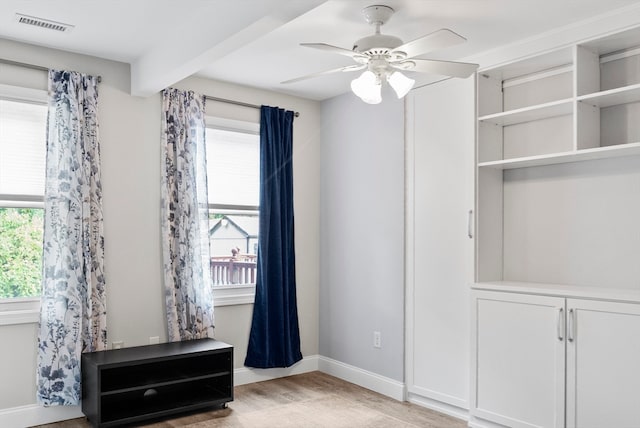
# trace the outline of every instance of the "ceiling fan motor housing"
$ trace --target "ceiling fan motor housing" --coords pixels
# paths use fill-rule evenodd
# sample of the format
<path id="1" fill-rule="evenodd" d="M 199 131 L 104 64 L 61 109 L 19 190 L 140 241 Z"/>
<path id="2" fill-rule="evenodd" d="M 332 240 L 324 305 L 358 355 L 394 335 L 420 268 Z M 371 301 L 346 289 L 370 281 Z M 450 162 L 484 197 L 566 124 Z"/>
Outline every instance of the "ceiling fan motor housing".
<path id="1" fill-rule="evenodd" d="M 374 5 L 364 8 L 362 11 L 366 21 L 377 28 L 374 35 L 368 36 L 360 39 L 355 42 L 352 50 L 359 53 L 369 56 L 371 58 L 384 59 L 390 61 L 394 61 L 404 59 L 406 55 L 403 56 L 401 52 L 391 52 L 397 47 L 403 45 L 403 41 L 399 38 L 394 36 L 386 35 L 380 33 L 380 27 L 385 24 L 394 13 L 394 9 L 385 5 Z M 366 63 L 365 60 L 360 63 Z"/>
<path id="2" fill-rule="evenodd" d="M 381 34 L 375 34 L 360 39 L 356 41 L 353 47 L 354 51 L 372 56 L 375 55 L 387 55 L 395 48 L 402 45 L 403 42 L 400 38 L 393 36 Z"/>

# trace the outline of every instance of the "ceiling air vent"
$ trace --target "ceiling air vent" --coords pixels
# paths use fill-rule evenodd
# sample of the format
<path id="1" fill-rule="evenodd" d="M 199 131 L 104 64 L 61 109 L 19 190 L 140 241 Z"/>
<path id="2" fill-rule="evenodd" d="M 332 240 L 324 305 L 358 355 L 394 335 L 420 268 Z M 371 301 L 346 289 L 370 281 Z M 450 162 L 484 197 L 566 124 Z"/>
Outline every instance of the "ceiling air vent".
<path id="1" fill-rule="evenodd" d="M 16 13 L 16 18 L 19 23 L 24 24 L 30 25 L 46 29 L 58 31 L 63 32 L 67 32 L 73 29 L 75 27 L 72 25 L 63 23 L 45 19 Z"/>

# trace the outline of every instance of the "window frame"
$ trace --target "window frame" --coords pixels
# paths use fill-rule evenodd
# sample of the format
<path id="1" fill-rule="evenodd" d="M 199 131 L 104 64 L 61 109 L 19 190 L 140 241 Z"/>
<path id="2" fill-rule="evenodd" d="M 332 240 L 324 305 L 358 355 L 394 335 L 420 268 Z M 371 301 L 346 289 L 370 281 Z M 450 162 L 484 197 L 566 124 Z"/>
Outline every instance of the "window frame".
<path id="1" fill-rule="evenodd" d="M 0 299 L 0 326 L 7 325 L 29 324 L 39 322 L 41 297 L 18 297 L 14 298 L 6 298 Z M 18 102 L 44 105 L 48 105 L 48 95 L 46 90 L 0 84 L 0 99 Z M 0 194 L 0 208 L 37 208 L 44 209 L 44 195 L 39 196 L 27 195 L 4 195 Z"/>
<path id="2" fill-rule="evenodd" d="M 212 286 L 215 306 L 241 305 L 246 304 L 254 304 L 256 284 L 224 285 Z M 224 118 L 212 116 L 205 116 L 206 128 L 259 135 L 260 131 L 260 127 L 259 123 Z M 259 213 L 259 206 L 218 204 L 209 203 L 209 212 L 220 211 L 226 214 L 233 213 Z"/>

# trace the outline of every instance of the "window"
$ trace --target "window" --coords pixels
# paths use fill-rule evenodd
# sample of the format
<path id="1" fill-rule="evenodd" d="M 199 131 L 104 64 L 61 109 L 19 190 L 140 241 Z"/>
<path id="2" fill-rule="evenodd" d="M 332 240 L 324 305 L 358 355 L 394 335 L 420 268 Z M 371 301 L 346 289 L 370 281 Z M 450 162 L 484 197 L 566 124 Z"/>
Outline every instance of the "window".
<path id="1" fill-rule="evenodd" d="M 209 230 L 211 254 L 211 276 L 217 305 L 225 304 L 252 303 L 255 287 L 257 260 L 257 246 L 259 231 L 258 213 L 259 209 L 259 124 L 220 119 L 216 118 L 208 120 L 206 133 L 208 194 L 210 213 L 210 225 Z"/>
<path id="2" fill-rule="evenodd" d="M 36 90 L 0 85 L 0 311 L 3 315 L 0 324 L 35 321 L 29 312 L 37 309 L 41 288 L 44 178 L 45 172 L 47 108 L 46 103 L 46 92 Z"/>

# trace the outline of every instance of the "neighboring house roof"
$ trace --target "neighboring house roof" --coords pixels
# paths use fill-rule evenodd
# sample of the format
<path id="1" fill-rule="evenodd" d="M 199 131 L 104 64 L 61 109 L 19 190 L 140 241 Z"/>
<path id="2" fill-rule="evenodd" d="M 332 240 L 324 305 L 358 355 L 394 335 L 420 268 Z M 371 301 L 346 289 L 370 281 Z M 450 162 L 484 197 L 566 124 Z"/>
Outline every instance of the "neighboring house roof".
<path id="1" fill-rule="evenodd" d="M 259 229 L 259 218 L 256 216 L 227 215 L 225 215 L 216 222 L 214 226 L 210 229 L 209 234 L 211 235 L 222 226 L 223 220 L 227 220 L 229 225 L 235 228 L 246 237 L 251 238 L 257 238 Z"/>

